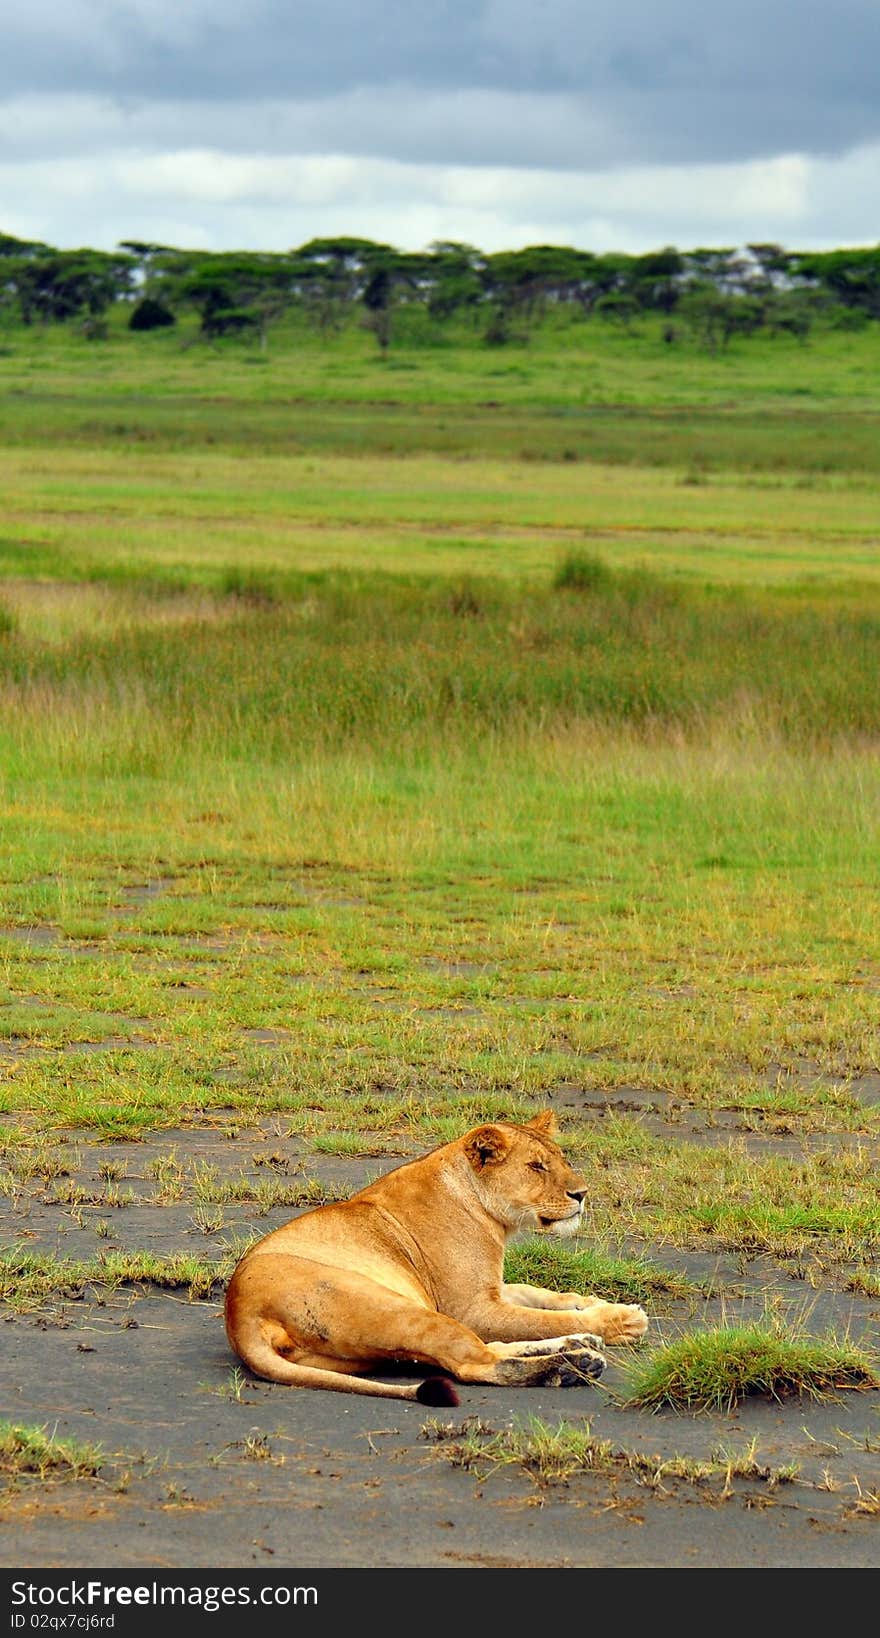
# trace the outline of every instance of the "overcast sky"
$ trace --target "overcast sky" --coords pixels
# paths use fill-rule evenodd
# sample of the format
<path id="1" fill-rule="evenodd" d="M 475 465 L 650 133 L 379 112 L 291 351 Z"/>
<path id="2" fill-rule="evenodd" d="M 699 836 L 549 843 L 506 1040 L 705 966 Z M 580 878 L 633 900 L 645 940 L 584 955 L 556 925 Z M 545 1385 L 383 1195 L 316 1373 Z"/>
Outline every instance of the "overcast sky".
<path id="1" fill-rule="evenodd" d="M 128 237 L 205 248 L 290 248 L 316 235 L 350 232 L 415 250 L 437 239 L 458 239 L 490 251 L 552 241 L 596 250 L 733 245 L 770 238 L 793 248 L 880 243 L 880 0 L 554 0 L 204 0 L 1 0 L 3 37 L 0 83 L 0 231 L 64 246 L 112 246 Z"/>

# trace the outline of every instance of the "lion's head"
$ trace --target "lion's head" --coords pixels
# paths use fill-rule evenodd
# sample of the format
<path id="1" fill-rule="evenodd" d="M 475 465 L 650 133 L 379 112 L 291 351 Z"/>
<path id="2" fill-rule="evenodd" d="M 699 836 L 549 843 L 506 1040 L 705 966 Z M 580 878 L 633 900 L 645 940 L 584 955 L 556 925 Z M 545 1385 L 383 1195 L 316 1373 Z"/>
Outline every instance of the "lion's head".
<path id="1" fill-rule="evenodd" d="M 552 1111 L 546 1111 L 523 1126 L 502 1122 L 484 1125 L 468 1133 L 461 1141 L 473 1173 L 474 1186 L 485 1209 L 509 1230 L 534 1230 L 559 1236 L 575 1235 L 581 1223 L 586 1186 L 583 1178 L 574 1171 L 555 1142 L 556 1120 Z"/>

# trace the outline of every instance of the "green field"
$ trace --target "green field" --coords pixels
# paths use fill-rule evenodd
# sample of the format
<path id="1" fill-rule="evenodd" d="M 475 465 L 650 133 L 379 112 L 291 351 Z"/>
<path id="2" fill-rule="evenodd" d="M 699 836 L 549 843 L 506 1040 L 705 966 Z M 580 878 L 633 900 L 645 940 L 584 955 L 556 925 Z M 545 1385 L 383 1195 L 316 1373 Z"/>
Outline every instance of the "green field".
<path id="1" fill-rule="evenodd" d="M 819 1270 L 861 1265 L 880 1233 L 872 1154 L 880 1035 L 880 688 L 880 328 L 738 342 L 721 355 L 666 346 L 647 320 L 626 334 L 602 323 L 545 325 L 526 346 L 491 350 L 465 335 L 441 347 L 403 334 L 384 363 L 360 330 L 323 341 L 294 329 L 271 336 L 269 350 L 163 334 L 89 342 L 59 330 L 5 332 L 0 367 L 0 830 L 4 863 L 0 917 L 0 1100 L 10 1154 L 63 1127 L 132 1134 L 211 1119 L 278 1119 L 322 1152 L 408 1154 L 485 1118 L 531 1112 L 569 1087 L 591 1094 L 630 1088 L 668 1124 L 652 1130 L 630 1111 L 598 1120 L 574 1100 L 562 1121 L 568 1144 L 590 1167 L 595 1231 L 603 1239 L 811 1254 Z M 745 1153 L 743 1134 L 810 1136 L 810 1153 Z M 708 1131 L 729 1116 L 722 1143 L 692 1141 L 694 1111 Z"/>

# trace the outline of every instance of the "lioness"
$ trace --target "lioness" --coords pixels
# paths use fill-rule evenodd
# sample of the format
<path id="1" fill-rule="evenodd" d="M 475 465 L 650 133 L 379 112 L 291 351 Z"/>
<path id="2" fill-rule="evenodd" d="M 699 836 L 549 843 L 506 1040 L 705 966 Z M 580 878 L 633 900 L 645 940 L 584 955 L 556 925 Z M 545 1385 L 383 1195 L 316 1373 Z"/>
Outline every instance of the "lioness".
<path id="1" fill-rule="evenodd" d="M 459 1403 L 450 1376 L 461 1382 L 566 1386 L 600 1375 L 605 1366 L 602 1343 L 634 1340 L 647 1329 L 642 1307 L 604 1302 L 596 1297 L 503 1283 L 504 1243 L 514 1231 L 526 1229 L 570 1237 L 581 1223 L 586 1186 L 552 1140 L 556 1118 L 549 1110 L 523 1126 L 502 1122 L 484 1125 L 412 1162 L 399 1166 L 346 1201 L 311 1209 L 261 1240 L 240 1261 L 226 1290 L 225 1317 L 229 1343 L 255 1374 L 280 1383 L 446 1405 Z M 425 1364 L 440 1372 L 415 1386 L 401 1386 L 363 1376 L 382 1363 Z"/>

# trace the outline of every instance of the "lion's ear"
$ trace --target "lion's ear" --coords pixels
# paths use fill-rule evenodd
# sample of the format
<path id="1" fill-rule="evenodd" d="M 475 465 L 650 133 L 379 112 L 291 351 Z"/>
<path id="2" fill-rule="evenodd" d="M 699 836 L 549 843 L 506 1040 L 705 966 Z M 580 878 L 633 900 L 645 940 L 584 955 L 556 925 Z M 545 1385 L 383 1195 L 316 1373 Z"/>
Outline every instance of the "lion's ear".
<path id="1" fill-rule="evenodd" d="M 487 1165 L 498 1163 L 508 1151 L 509 1141 L 505 1133 L 497 1126 L 485 1125 L 467 1134 L 464 1140 L 465 1153 L 475 1170 L 480 1171 Z"/>
<path id="2" fill-rule="evenodd" d="M 558 1130 L 557 1118 L 554 1111 L 546 1110 L 526 1123 L 528 1127 L 548 1137 L 554 1137 Z"/>

